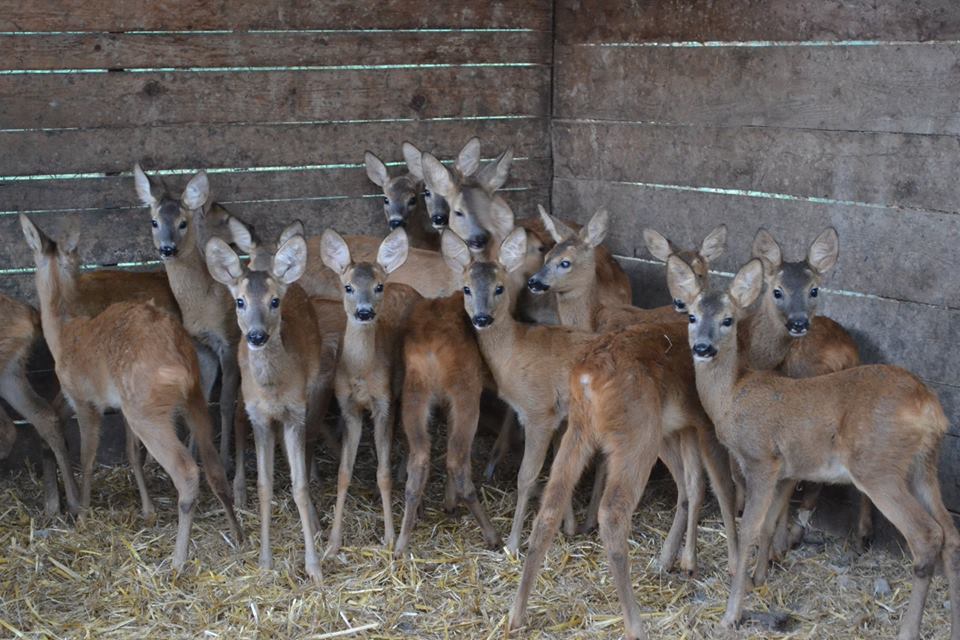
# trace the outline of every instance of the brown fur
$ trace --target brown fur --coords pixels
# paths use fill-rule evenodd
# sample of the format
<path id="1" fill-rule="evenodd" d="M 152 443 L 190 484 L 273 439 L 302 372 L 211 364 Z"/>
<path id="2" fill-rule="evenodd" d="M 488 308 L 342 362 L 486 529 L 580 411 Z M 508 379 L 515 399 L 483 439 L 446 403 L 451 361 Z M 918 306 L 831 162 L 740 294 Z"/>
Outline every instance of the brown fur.
<path id="1" fill-rule="evenodd" d="M 81 431 L 83 480 L 80 504 L 89 507 L 92 471 L 99 438 L 101 415 L 109 408 L 120 408 L 129 428 L 170 475 L 178 490 L 180 519 L 172 566 L 179 571 L 186 562 L 192 519 L 198 494 L 199 470 L 186 448 L 178 439 L 173 419 L 178 412 L 183 415 L 196 441 L 208 482 L 226 511 L 227 519 L 237 541 L 243 538 L 234 514 L 229 486 L 215 448 L 206 404 L 200 387 L 198 362 L 190 339 L 174 316 L 149 304 L 117 303 L 93 318 L 71 316 L 65 301 L 70 300 L 76 282 L 68 259 L 62 257 L 75 249 L 76 238 L 70 239 L 63 253 L 22 214 L 20 222 L 37 264 L 36 280 L 44 333 L 56 364 L 56 371 L 64 393 L 76 411 Z"/>

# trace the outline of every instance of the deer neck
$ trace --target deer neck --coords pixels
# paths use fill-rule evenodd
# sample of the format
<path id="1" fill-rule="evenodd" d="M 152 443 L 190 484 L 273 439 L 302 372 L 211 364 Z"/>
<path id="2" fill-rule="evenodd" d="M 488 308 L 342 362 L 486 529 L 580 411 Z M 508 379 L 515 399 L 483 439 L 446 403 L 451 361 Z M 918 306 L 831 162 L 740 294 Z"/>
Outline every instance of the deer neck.
<path id="1" fill-rule="evenodd" d="M 341 360 L 351 375 L 361 375 L 373 368 L 376 360 L 377 350 L 377 328 L 380 322 L 365 323 L 361 324 L 348 319 L 344 334 Z"/>
<path id="2" fill-rule="evenodd" d="M 273 387 L 282 385 L 285 381 L 292 366 L 291 357 L 283 346 L 282 336 L 277 336 L 274 340 L 269 340 L 263 348 L 258 350 L 250 349 L 245 340 L 241 344 L 241 350 L 245 351 L 249 372 L 260 387 Z"/>
<path id="3" fill-rule="evenodd" d="M 722 424 L 726 424 L 726 417 L 733 411 L 735 387 L 745 371 L 740 365 L 740 351 L 735 337 L 731 339 L 733 344 L 719 350 L 718 354 L 708 362 L 694 361 L 695 376 L 698 393 L 703 407 L 713 423 L 720 429 Z"/>
<path id="4" fill-rule="evenodd" d="M 62 343 L 65 326 L 71 321 L 68 314 L 68 301 L 75 296 L 75 282 L 71 280 L 64 282 L 50 265 L 37 270 L 36 275 L 36 286 L 40 304 L 41 324 L 45 340 L 56 362 L 62 362 Z"/>
<path id="5" fill-rule="evenodd" d="M 181 310 L 185 326 L 191 334 L 195 333 L 210 304 L 219 304 L 227 292 L 210 275 L 203 256 L 194 243 L 183 253 L 171 260 L 163 261 L 171 290 Z"/>
<path id="6" fill-rule="evenodd" d="M 782 362 L 788 353 L 792 339 L 788 334 L 783 324 L 778 318 L 778 314 L 770 296 L 764 295 L 759 306 L 747 319 L 738 336 L 740 348 L 745 354 L 746 364 L 751 368 L 757 370 L 769 370 L 777 368 Z"/>
<path id="7" fill-rule="evenodd" d="M 514 364 L 516 355 L 521 342 L 519 338 L 520 323 L 514 319 L 511 313 L 504 313 L 492 325 L 482 330 L 475 330 L 479 346 L 483 357 L 499 386 L 504 386 L 502 382 Z"/>
<path id="8" fill-rule="evenodd" d="M 588 331 L 596 331 L 596 313 L 600 307 L 599 291 L 594 280 L 586 287 L 556 294 L 558 314 L 561 324 Z"/>

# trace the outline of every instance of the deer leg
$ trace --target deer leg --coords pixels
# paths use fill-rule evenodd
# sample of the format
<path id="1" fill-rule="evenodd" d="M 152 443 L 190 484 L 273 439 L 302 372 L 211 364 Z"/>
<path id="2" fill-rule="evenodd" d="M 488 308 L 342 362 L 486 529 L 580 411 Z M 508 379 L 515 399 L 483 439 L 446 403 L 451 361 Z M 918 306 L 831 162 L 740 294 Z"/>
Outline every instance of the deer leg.
<path id="1" fill-rule="evenodd" d="M 527 546 L 527 556 L 524 562 L 522 577 L 509 617 L 509 629 L 514 631 L 525 624 L 527 604 L 530 594 L 548 551 L 559 530 L 563 510 L 570 501 L 574 490 L 595 449 L 585 438 L 582 430 L 570 427 L 563 437 L 560 448 L 554 460 L 539 512 L 534 522 Z"/>
<path id="2" fill-rule="evenodd" d="M 790 498 L 794 492 L 797 482 L 790 480 L 784 480 L 779 483 L 774 497 L 774 501 L 764 520 L 763 527 L 759 541 L 759 546 L 753 578 L 753 583 L 755 587 L 763 583 L 766 579 L 767 572 L 771 561 L 771 546 L 775 533 L 782 522 L 788 511 Z"/>
<path id="3" fill-rule="evenodd" d="M 305 427 L 303 421 L 295 421 L 284 425 L 284 445 L 290 468 L 293 494 L 294 500 L 299 512 L 304 539 L 305 551 L 305 570 L 308 576 L 315 582 L 320 582 L 322 578 L 320 563 L 316 548 L 315 533 L 311 516 L 313 508 L 308 485 L 308 472 L 305 454 Z"/>
<path id="4" fill-rule="evenodd" d="M 700 513 L 705 495 L 705 484 L 703 474 L 703 467 L 696 439 L 696 433 L 689 429 L 680 435 L 681 453 L 683 460 L 683 471 L 688 500 L 687 513 L 686 541 L 680 564 L 683 572 L 690 576 L 697 575 L 697 536 Z"/>
<path id="5" fill-rule="evenodd" d="M 506 546 L 508 553 L 514 554 L 518 552 L 520 540 L 530 497 L 543 464 L 553 435 L 560 422 L 554 417 L 550 417 L 524 426 L 526 436 L 524 452 L 518 476 L 518 487 L 517 504 L 509 537 Z M 569 504 L 564 508 L 569 510 Z"/>
<path id="6" fill-rule="evenodd" d="M 776 470 L 754 465 L 746 479 L 746 503 L 740 527 L 740 538 L 737 563 L 725 614 L 721 621 L 721 625 L 728 628 L 734 628 L 741 618 L 743 601 L 749 588 L 748 562 L 753 548 L 762 532 L 763 525 L 775 497 L 778 483 Z"/>
<path id="7" fill-rule="evenodd" d="M 178 492 L 178 508 L 179 516 L 178 529 L 171 566 L 179 572 L 186 563 L 191 529 L 199 490 L 199 469 L 189 452 L 179 439 L 172 421 L 169 415 L 152 417 L 132 415 L 126 415 L 129 426 L 151 454 L 170 476 Z"/>
<path id="8" fill-rule="evenodd" d="M 257 462 L 257 482 L 260 518 L 261 538 L 261 548 L 259 558 L 259 567 L 267 571 L 273 567 L 272 549 L 270 539 L 270 533 L 272 514 L 274 459 L 276 446 L 274 428 L 270 421 L 262 421 L 253 418 L 252 423 L 254 434 Z"/>
<path id="9" fill-rule="evenodd" d="M 63 432 L 63 422 L 51 406 L 31 388 L 25 376 L 4 376 L 0 381 L 0 395 L 33 426 L 52 451 L 63 478 L 66 500 L 70 512 L 79 513 L 81 505 L 81 498 L 75 481 Z M 50 516 L 49 510 L 53 505 L 52 500 L 47 500 L 47 511 Z M 57 511 L 59 511 L 59 495 L 57 495 Z M 54 486 L 56 486 L 56 474 L 54 473 Z"/>
<path id="10" fill-rule="evenodd" d="M 75 408 L 81 436 L 81 468 L 82 472 L 81 489 L 81 507 L 84 511 L 90 507 L 92 476 L 99 443 L 101 427 L 101 415 L 95 408 L 86 403 L 78 403 Z"/>
<path id="11" fill-rule="evenodd" d="M 576 520 L 574 512 L 572 497 L 565 509 L 563 521 L 563 531 L 566 536 L 571 537 L 576 534 Z M 559 449 L 562 437 L 566 429 L 565 419 L 561 423 L 561 428 L 554 430 L 551 442 L 551 450 L 555 458 Z M 601 469 L 599 461 L 597 467 L 597 472 Z M 538 469 L 537 475 L 540 474 Z"/>
<path id="12" fill-rule="evenodd" d="M 362 416 L 360 407 L 348 397 L 337 398 L 345 421 L 345 429 L 342 439 L 342 448 L 338 478 L 337 497 L 334 514 L 334 518 L 327 547 L 324 558 L 333 557 L 339 550 L 342 542 L 343 516 L 348 489 L 351 481 L 362 429 Z"/>
<path id="13" fill-rule="evenodd" d="M 431 441 L 428 425 L 430 406 L 430 392 L 413 382 L 408 375 L 405 384 L 401 406 L 402 426 L 407 440 L 407 470 L 404 514 L 398 539 L 394 549 L 394 558 L 401 558 L 419 518 L 419 512 L 428 478 L 431 447 Z"/>
<path id="14" fill-rule="evenodd" d="M 606 460 L 601 456 L 596 458 L 595 465 L 594 480 L 591 492 L 591 496 L 584 516 L 584 520 L 576 529 L 576 534 L 585 534 L 595 529 L 598 524 L 598 515 L 600 502 L 604 491 L 606 476 Z"/>
<path id="15" fill-rule="evenodd" d="M 609 477 L 600 508 L 599 521 L 600 535 L 607 553 L 608 561 L 621 605 L 624 621 L 626 640 L 636 640 L 646 637 L 641 621 L 641 613 L 633 593 L 629 565 L 629 536 L 632 516 L 643 493 L 658 454 L 658 448 L 652 441 L 636 449 L 631 446 L 613 447 L 608 452 Z M 644 429 L 651 435 L 659 436 L 659 429 Z"/>
<path id="16" fill-rule="evenodd" d="M 868 497 L 861 493 L 859 497 L 859 504 L 857 528 L 857 536 L 856 545 L 861 551 L 866 549 L 873 536 L 873 522 L 872 503 Z"/>
<path id="17" fill-rule="evenodd" d="M 509 405 L 506 410 L 502 424 L 496 440 L 492 448 L 490 458 L 484 472 L 484 480 L 488 482 L 492 481 L 496 469 L 503 461 L 509 452 L 514 432 L 518 425 L 517 414 Z"/>
<path id="18" fill-rule="evenodd" d="M 141 501 L 141 508 L 142 516 L 147 526 L 153 526 L 156 521 L 156 512 L 149 495 L 143 471 L 140 447 L 140 441 L 134 433 L 126 419 L 122 418 L 125 429 L 126 454 L 137 485 Z"/>
<path id="19" fill-rule="evenodd" d="M 234 427 L 240 383 L 240 373 L 237 358 L 237 350 L 235 345 L 223 344 L 218 350 L 219 359 L 222 376 L 219 402 L 220 416 L 220 434 L 219 453 L 222 464 L 225 468 L 229 467 L 230 457 L 231 431 Z"/>
<path id="20" fill-rule="evenodd" d="M 480 503 L 472 477 L 472 448 L 480 416 L 480 389 L 475 391 L 456 395 L 450 399 L 447 452 L 447 471 L 457 499 L 466 506 L 480 527 L 486 547 L 493 549 L 501 546 L 501 539 L 495 527 Z"/>
<path id="21" fill-rule="evenodd" d="M 662 439 L 660 453 L 660 458 L 664 463 L 676 483 L 677 491 L 677 504 L 673 522 L 664 543 L 659 560 L 659 567 L 661 571 L 667 572 L 672 570 L 679 552 L 688 515 L 689 503 L 683 471 L 683 462 L 680 453 L 680 443 L 678 438 L 674 436 L 667 436 Z"/>
<path id="22" fill-rule="evenodd" d="M 389 548 L 393 548 L 395 541 L 395 530 L 393 522 L 392 505 L 392 480 L 390 472 L 390 458 L 393 430 L 393 416 L 391 410 L 392 401 L 388 399 L 374 408 L 373 415 L 375 447 L 377 454 L 377 482 L 381 497 L 384 522 L 384 545 Z"/>
<path id="23" fill-rule="evenodd" d="M 735 463 L 728 452 L 717 439 L 716 435 L 712 428 L 698 429 L 701 452 L 701 458 L 709 478 L 712 489 L 717 498 L 727 540 L 728 554 L 728 572 L 732 574 L 737 564 L 738 554 L 736 520 L 736 502 L 734 484 L 731 477 L 731 468 Z"/>
<path id="24" fill-rule="evenodd" d="M 234 462 L 233 491 L 234 503 L 241 508 L 245 508 L 247 501 L 247 494 L 245 460 L 246 447 L 250 426 L 248 414 L 245 406 L 241 406 L 235 413 L 234 428 L 234 445 L 235 449 Z"/>

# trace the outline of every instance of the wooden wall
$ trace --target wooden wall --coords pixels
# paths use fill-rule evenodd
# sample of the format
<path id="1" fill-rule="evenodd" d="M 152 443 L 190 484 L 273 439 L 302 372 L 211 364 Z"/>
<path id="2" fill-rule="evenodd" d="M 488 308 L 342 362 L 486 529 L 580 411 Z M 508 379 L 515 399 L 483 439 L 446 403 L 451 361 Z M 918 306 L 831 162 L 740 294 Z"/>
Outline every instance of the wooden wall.
<path id="1" fill-rule="evenodd" d="M 730 226 L 729 251 L 715 268 L 729 273 L 748 258 L 752 234 L 766 225 L 784 245 L 788 259 L 799 259 L 820 229 L 833 224 L 841 235 L 841 255 L 822 308 L 856 334 L 866 360 L 900 364 L 917 373 L 939 393 L 954 426 L 945 446 L 942 477 L 947 503 L 960 512 L 960 291 L 960 107 L 960 7 L 952 0 L 851 0 L 732 0 L 725 2 L 670 0 L 561 0 L 557 3 L 553 117 L 554 209 L 582 219 L 602 205 L 613 212 L 612 247 L 636 273 L 642 301 L 665 302 L 663 266 L 651 264 L 640 233 L 644 225 L 653 226 L 679 242 L 690 245 L 720 221 Z"/>
<path id="2" fill-rule="evenodd" d="M 331 224 L 343 232 L 366 232 L 382 225 L 382 206 L 362 168 L 362 152 L 369 147 L 388 160 L 401 161 L 400 142 L 407 139 L 448 158 L 473 134 L 482 136 L 485 158 L 512 144 L 518 158 L 510 184 L 513 202 L 522 214 L 549 197 L 550 167 L 549 117 L 553 5 L 549 2 L 436 2 L 409 0 L 299 2 L 295 0 L 219 3 L 190 0 L 146 3 L 123 0 L 40 0 L 28 3 L 0 0 L 0 161 L 0 290 L 32 300 L 31 260 L 18 227 L 16 212 L 29 212 L 45 230 L 75 219 L 82 225 L 84 259 L 90 264 L 136 264 L 155 259 L 145 212 L 137 205 L 130 171 L 135 160 L 171 176 L 171 182 L 182 186 L 186 173 L 208 168 L 215 197 L 268 233 L 299 216 L 312 234 Z"/>

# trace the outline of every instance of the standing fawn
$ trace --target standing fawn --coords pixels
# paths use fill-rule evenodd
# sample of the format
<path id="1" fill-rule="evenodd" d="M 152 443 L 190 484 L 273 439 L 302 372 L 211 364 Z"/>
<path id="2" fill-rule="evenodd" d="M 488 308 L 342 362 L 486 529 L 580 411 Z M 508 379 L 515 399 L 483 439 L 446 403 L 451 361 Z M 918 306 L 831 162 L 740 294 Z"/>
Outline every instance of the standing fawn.
<path id="1" fill-rule="evenodd" d="M 76 412 L 81 432 L 81 461 L 83 473 L 80 505 L 89 507 L 92 473 L 99 440 L 101 415 L 109 408 L 120 408 L 130 429 L 171 477 L 178 491 L 179 523 L 172 566 L 179 571 L 186 562 L 191 527 L 199 491 L 199 469 L 187 449 L 178 439 L 173 419 L 178 413 L 184 417 L 196 442 L 208 482 L 222 504 L 236 541 L 242 540 L 242 534 L 235 517 L 230 489 L 214 444 L 207 406 L 200 384 L 199 365 L 191 340 L 175 317 L 149 304 L 117 303 L 93 318 L 72 316 L 67 304 L 76 283 L 68 261 L 62 257 L 76 249 L 77 237 L 74 233 L 66 240 L 62 251 L 22 213 L 19 220 L 37 267 L 36 280 L 44 334 L 56 364 L 56 372 L 66 398 Z"/>
<path id="2" fill-rule="evenodd" d="M 293 495 L 301 521 L 305 547 L 305 572 L 316 582 L 323 577 L 314 539 L 320 525 L 309 492 L 306 453 L 306 434 L 308 429 L 323 419 L 323 399 L 329 395 L 334 363 L 325 355 L 314 309 L 308 296 L 296 282 L 303 273 L 307 262 L 307 247 L 303 236 L 296 234 L 286 239 L 271 258 L 269 269 L 254 270 L 241 264 L 238 255 L 220 238 L 211 238 L 206 245 L 206 263 L 213 278 L 226 286 L 235 302 L 237 324 L 244 337 L 238 350 L 245 408 L 253 428 L 257 454 L 257 479 L 261 524 L 260 568 L 272 568 L 272 552 L 270 540 L 276 425 L 282 425 L 283 443 L 290 469 Z"/>
<path id="3" fill-rule="evenodd" d="M 337 499 L 326 557 L 334 556 L 341 546 L 345 502 L 359 445 L 365 410 L 371 414 L 378 463 L 377 481 L 381 496 L 384 521 L 384 544 L 391 548 L 395 542 L 391 503 L 391 480 L 389 464 L 395 404 L 399 396 L 403 378 L 402 357 L 403 334 L 411 308 L 421 298 L 412 287 L 393 283 L 385 284 L 388 275 L 401 266 L 407 258 L 408 243 L 405 231 L 398 227 L 381 242 L 376 262 L 354 261 L 347 244 L 341 236 L 330 228 L 324 232 L 321 247 L 323 263 L 339 275 L 344 290 L 343 305 L 347 320 L 342 352 L 335 379 L 335 393 L 346 427 L 343 441 L 338 478 Z"/>
<path id="4" fill-rule="evenodd" d="M 219 402 L 220 416 L 220 455 L 224 465 L 229 461 L 230 433 L 233 428 L 240 377 L 237 361 L 237 347 L 240 336 L 231 314 L 232 303 L 227 290 L 219 286 L 210 275 L 204 260 L 203 252 L 207 236 L 206 229 L 215 223 L 211 218 L 229 219 L 229 214 L 210 199 L 210 189 L 206 173 L 201 171 L 190 179 L 179 199 L 172 197 L 164 185 L 156 185 L 137 164 L 134 169 L 136 191 L 143 205 L 149 208 L 153 242 L 162 260 L 186 330 L 198 344 L 212 352 L 219 361 L 222 376 Z"/>
<path id="5" fill-rule="evenodd" d="M 722 625 L 732 627 L 740 621 L 743 599 L 750 584 L 747 572 L 751 548 L 760 542 L 757 569 L 766 565 L 767 549 L 775 523 L 797 480 L 853 484 L 866 494 L 905 537 L 914 559 L 914 576 L 909 606 L 901 621 L 900 639 L 918 638 L 923 609 L 935 566 L 941 561 L 949 583 L 950 602 L 960 602 L 960 537 L 942 501 L 937 473 L 940 444 L 949 424 L 936 395 L 905 369 L 886 365 L 862 366 L 812 378 L 792 379 L 742 366 L 737 326 L 763 287 L 763 263 L 755 258 L 741 268 L 726 291 L 704 291 L 687 265 L 672 257 L 668 263 L 668 280 L 672 295 L 686 302 L 689 312 L 688 342 L 692 350 L 699 394 L 723 444 L 729 448 L 744 474 L 746 485 L 746 505 L 741 524 L 738 563 Z M 953 606 L 951 639 L 960 638 L 960 608 Z"/>
<path id="6" fill-rule="evenodd" d="M 63 479 L 68 510 L 74 514 L 80 511 L 80 502 L 60 419 L 49 403 L 35 392 L 27 378 L 27 363 L 33 347 L 41 337 L 40 317 L 32 307 L 0 294 L 0 397 L 33 426 L 52 452 Z M 45 513 L 52 517 L 59 512 L 59 492 L 57 484 L 57 469 L 50 464 L 45 453 L 44 461 Z M 13 446 L 17 436 L 15 424 L 0 406 L 0 458 L 5 458 Z"/>
<path id="7" fill-rule="evenodd" d="M 407 233 L 411 246 L 436 251 L 439 247 L 439 235 L 432 227 L 428 227 L 427 213 L 420 196 L 423 180 L 411 172 L 391 178 L 384 162 L 369 150 L 363 155 L 368 178 L 383 190 L 383 208 L 386 221 L 391 230 L 402 226 Z M 405 146 L 404 151 L 406 156 L 407 150 Z"/>
<path id="8" fill-rule="evenodd" d="M 497 262 L 474 259 L 467 245 L 455 234 L 442 234 L 442 251 L 451 268 L 461 270 L 464 287 L 464 307 L 475 330 L 480 351 L 496 382 L 498 393 L 516 412 L 525 434 L 525 447 L 518 478 L 517 506 L 506 548 L 511 553 L 517 553 L 530 497 L 545 458 L 550 441 L 567 414 L 569 391 L 568 377 L 581 349 L 593 338 L 593 334 L 565 327 L 520 323 L 511 314 L 510 276 L 522 267 L 527 258 L 527 232 L 518 226 L 500 244 Z"/>

